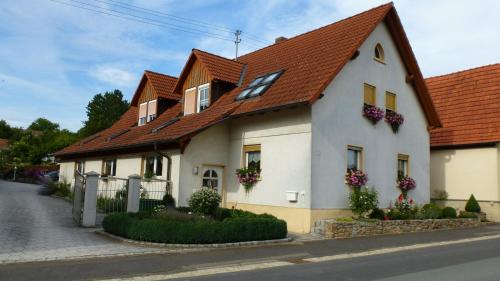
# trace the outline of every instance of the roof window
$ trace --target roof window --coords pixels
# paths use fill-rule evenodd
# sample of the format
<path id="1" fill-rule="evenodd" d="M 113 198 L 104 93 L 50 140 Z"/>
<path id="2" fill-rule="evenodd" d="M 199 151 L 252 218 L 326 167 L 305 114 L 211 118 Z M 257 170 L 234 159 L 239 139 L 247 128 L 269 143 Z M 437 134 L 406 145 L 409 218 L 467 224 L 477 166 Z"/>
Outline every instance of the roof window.
<path id="1" fill-rule="evenodd" d="M 253 80 L 236 98 L 236 100 L 241 100 L 261 95 L 278 79 L 283 72 L 283 70 L 270 73 L 258 77 Z"/>

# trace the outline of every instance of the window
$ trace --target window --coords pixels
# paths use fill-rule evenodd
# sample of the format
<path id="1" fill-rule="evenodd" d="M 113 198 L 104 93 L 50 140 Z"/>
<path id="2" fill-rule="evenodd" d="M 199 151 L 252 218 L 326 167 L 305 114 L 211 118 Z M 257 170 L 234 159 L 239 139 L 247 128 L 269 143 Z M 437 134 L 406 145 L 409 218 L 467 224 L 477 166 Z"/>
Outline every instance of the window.
<path id="1" fill-rule="evenodd" d="M 390 92 L 386 92 L 386 110 L 388 110 L 396 112 L 396 94 Z"/>
<path id="2" fill-rule="evenodd" d="M 149 122 L 153 121 L 156 117 L 157 109 L 157 100 L 153 100 L 148 102 L 148 109 L 147 113 L 148 117 L 148 122 Z"/>
<path id="3" fill-rule="evenodd" d="M 139 120 L 138 125 L 140 126 L 146 124 L 147 120 L 147 112 L 148 104 L 147 102 L 145 103 L 140 104 L 139 109 Z"/>
<path id="4" fill-rule="evenodd" d="M 184 100 L 184 115 L 186 115 L 191 114 L 196 112 L 196 88 L 190 88 L 192 89 L 188 89 L 185 91 Z"/>
<path id="5" fill-rule="evenodd" d="M 76 165 L 75 170 L 79 172 L 80 174 L 84 174 L 85 172 L 85 161 L 77 161 L 75 165 Z"/>
<path id="6" fill-rule="evenodd" d="M 214 170 L 206 170 L 203 175 L 202 180 L 202 186 L 204 187 L 216 189 L 218 188 L 218 175 L 216 171 Z"/>
<path id="7" fill-rule="evenodd" d="M 162 163 L 163 157 L 161 156 L 149 156 L 145 158 L 145 163 L 144 172 L 147 173 L 152 173 L 157 176 L 161 176 L 162 174 Z"/>
<path id="8" fill-rule="evenodd" d="M 103 166 L 102 173 L 103 176 L 116 176 L 116 166 L 117 160 L 115 159 L 108 159 L 103 162 Z"/>
<path id="9" fill-rule="evenodd" d="M 210 102 L 209 97 L 209 84 L 204 84 L 206 85 L 199 86 L 198 89 L 198 103 L 197 112 L 200 112 L 208 108 Z"/>
<path id="10" fill-rule="evenodd" d="M 261 146 L 259 145 L 245 145 L 244 148 L 245 163 L 245 167 L 254 169 L 259 170 L 261 169 L 260 161 L 261 159 Z"/>
<path id="11" fill-rule="evenodd" d="M 362 147 L 348 146 L 347 153 L 347 171 L 352 170 L 362 170 Z"/>
<path id="12" fill-rule="evenodd" d="M 398 179 L 402 178 L 409 175 L 409 156 L 407 155 L 402 154 L 398 154 L 397 165 L 398 166 L 397 169 Z"/>
<path id="13" fill-rule="evenodd" d="M 374 59 L 380 62 L 385 62 L 385 58 L 384 51 L 380 43 L 375 46 L 374 53 Z"/>
<path id="14" fill-rule="evenodd" d="M 364 86 L 364 103 L 369 105 L 374 106 L 376 105 L 376 87 L 373 86 L 365 83 Z"/>
<path id="15" fill-rule="evenodd" d="M 283 74 L 283 70 L 278 71 L 259 76 L 252 81 L 236 98 L 236 100 L 241 100 L 261 95 Z"/>

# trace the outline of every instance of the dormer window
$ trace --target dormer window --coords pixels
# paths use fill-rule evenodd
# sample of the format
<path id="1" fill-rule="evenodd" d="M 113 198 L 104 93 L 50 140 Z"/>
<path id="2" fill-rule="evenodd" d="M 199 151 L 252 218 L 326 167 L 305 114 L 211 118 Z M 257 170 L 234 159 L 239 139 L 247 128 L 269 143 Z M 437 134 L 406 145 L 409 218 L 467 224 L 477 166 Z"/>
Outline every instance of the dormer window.
<path id="1" fill-rule="evenodd" d="M 198 113 L 208 108 L 210 104 L 209 85 L 211 84 L 206 84 L 198 87 L 198 92 L 197 107 L 197 111 Z"/>
<path id="2" fill-rule="evenodd" d="M 259 76 L 252 81 L 236 98 L 236 100 L 241 100 L 262 95 L 276 80 L 280 77 L 283 72 L 283 70 L 278 71 Z"/>
<path id="3" fill-rule="evenodd" d="M 145 102 L 140 104 L 139 107 L 139 118 L 138 125 L 140 126 L 144 125 L 149 122 L 153 121 L 156 117 L 157 111 L 157 100 L 153 100 L 151 101 Z"/>
<path id="4" fill-rule="evenodd" d="M 379 43 L 375 46 L 374 53 L 374 59 L 379 62 L 384 63 L 385 63 L 385 58 L 384 51 L 380 43 Z"/>

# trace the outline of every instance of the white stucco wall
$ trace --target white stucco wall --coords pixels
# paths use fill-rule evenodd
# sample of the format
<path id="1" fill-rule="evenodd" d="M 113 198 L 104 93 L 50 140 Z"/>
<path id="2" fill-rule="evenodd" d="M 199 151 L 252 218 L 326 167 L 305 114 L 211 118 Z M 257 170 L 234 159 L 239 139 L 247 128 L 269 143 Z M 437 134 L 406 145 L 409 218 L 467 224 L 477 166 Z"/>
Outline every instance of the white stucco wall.
<path id="1" fill-rule="evenodd" d="M 65 181 L 69 183 L 72 183 L 74 178 L 75 164 L 75 162 L 73 161 L 65 161 L 67 162 L 63 162 L 59 163 L 60 167 L 59 168 L 59 179 L 61 182 Z"/>
<path id="2" fill-rule="evenodd" d="M 467 200 L 473 193 L 477 200 L 492 201 L 500 201 L 500 189 L 499 174 L 500 170 L 499 163 L 499 151 L 498 147 L 488 147 L 484 148 L 453 149 L 441 150 L 435 150 L 431 151 L 431 189 L 434 191 L 445 190 L 448 194 L 448 199 L 457 200 Z"/>
<path id="3" fill-rule="evenodd" d="M 88 160 L 85 160 L 85 173 L 94 172 L 101 174 L 102 170 L 102 160 L 100 159 L 92 159 Z"/>
<path id="4" fill-rule="evenodd" d="M 233 203 L 241 203 L 302 208 L 310 208 L 310 168 L 311 134 L 310 109 L 303 107 L 298 109 L 269 113 L 232 120 L 230 124 L 229 163 L 227 171 L 228 178 L 227 201 Z M 243 166 L 243 145 L 261 144 L 261 180 L 253 188 L 247 195 L 244 189 L 238 182 L 235 171 Z M 290 202 L 286 200 L 286 191 L 300 191 L 298 202 Z"/>
<path id="5" fill-rule="evenodd" d="M 133 156 L 123 156 L 117 157 L 116 166 L 116 177 L 123 178 L 127 178 L 131 175 L 135 174 L 140 175 L 141 171 L 141 166 L 142 160 L 141 156 L 135 155 Z"/>
<path id="6" fill-rule="evenodd" d="M 380 24 L 359 49 L 360 53 L 356 59 L 349 62 L 326 89 L 323 98 L 312 105 L 312 208 L 348 208 L 348 195 L 349 189 L 344 183 L 347 159 L 347 145 L 363 146 L 364 170 L 369 176 L 368 186 L 374 186 L 379 192 L 380 207 L 387 207 L 390 201 L 394 201 L 400 192 L 395 185 L 397 174 L 397 153 L 410 155 L 410 176 L 417 181 L 417 188 L 409 194 L 419 203 L 429 202 L 429 137 L 426 119 L 413 88 L 405 82 L 406 70 L 394 44 L 384 24 Z M 361 115 L 364 98 L 363 89 L 364 82 L 377 87 L 376 105 L 385 110 L 385 90 L 397 94 L 397 111 L 405 116 L 405 121 L 396 135 L 383 119 L 375 126 Z M 373 60 L 376 43 L 381 43 L 385 51 L 386 65 Z"/>
<path id="7" fill-rule="evenodd" d="M 199 189 L 202 184 L 202 172 L 203 166 L 214 165 L 224 167 L 226 166 L 228 157 L 228 130 L 226 122 L 211 127 L 205 130 L 193 137 L 182 155 L 180 155 L 179 186 L 178 198 L 180 205 L 187 205 L 187 200 L 194 190 Z M 222 179 L 222 189 L 224 189 L 226 184 L 226 179 L 227 169 L 225 169 Z M 194 167 L 198 167 L 198 174 L 193 173 Z"/>

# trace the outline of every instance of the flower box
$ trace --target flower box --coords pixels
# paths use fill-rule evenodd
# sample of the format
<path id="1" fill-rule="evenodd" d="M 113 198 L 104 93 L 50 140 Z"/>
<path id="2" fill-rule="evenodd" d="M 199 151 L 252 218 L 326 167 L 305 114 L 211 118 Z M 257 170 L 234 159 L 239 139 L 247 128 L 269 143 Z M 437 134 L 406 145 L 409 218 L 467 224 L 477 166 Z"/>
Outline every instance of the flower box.
<path id="1" fill-rule="evenodd" d="M 404 123 L 404 119 L 403 115 L 391 110 L 387 110 L 385 116 L 385 120 L 391 127 L 394 133 L 396 133 L 399 131 L 399 127 Z"/>
<path id="2" fill-rule="evenodd" d="M 363 116 L 365 117 L 372 122 L 373 126 L 374 125 L 384 118 L 384 111 L 380 108 L 368 104 L 364 104 L 363 109 Z"/>

